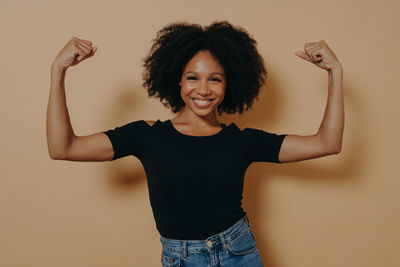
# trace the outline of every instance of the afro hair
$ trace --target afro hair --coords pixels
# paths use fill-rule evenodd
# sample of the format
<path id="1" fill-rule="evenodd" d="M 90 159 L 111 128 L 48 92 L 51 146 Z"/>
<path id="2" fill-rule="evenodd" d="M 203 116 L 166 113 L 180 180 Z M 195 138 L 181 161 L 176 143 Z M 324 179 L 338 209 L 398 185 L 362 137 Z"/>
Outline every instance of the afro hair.
<path id="1" fill-rule="evenodd" d="M 157 34 L 148 55 L 144 58 L 143 85 L 147 90 L 149 96 L 160 98 L 160 102 L 167 108 L 171 108 L 173 113 L 179 112 L 185 104 L 180 95 L 180 88 L 179 84 L 183 70 L 189 60 L 200 50 L 208 50 L 215 56 L 224 70 L 226 78 L 226 86 L 224 99 L 217 108 L 219 115 L 223 113 L 232 114 L 237 112 L 242 113 L 246 104 L 245 111 L 252 107 L 254 99 L 258 99 L 259 89 L 264 85 L 267 73 L 262 56 L 258 52 L 256 48 L 256 42 L 246 30 L 238 26 L 234 27 L 228 21 L 216 21 L 210 25 L 203 27 L 198 24 L 191 24 L 186 22 L 172 23 L 163 27 Z"/>

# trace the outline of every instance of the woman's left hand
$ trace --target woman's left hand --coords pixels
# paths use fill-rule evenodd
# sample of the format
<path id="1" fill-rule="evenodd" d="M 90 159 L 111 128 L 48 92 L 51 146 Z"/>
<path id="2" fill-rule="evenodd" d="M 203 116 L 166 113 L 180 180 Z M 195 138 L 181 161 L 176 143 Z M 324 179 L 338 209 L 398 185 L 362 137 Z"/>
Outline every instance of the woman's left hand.
<path id="1" fill-rule="evenodd" d="M 304 49 L 305 52 L 300 51 L 296 51 L 295 54 L 301 58 L 306 60 L 326 70 L 331 71 L 335 69 L 341 69 L 342 66 L 336 56 L 324 40 L 321 40 L 317 42 L 310 42 L 305 44 Z"/>

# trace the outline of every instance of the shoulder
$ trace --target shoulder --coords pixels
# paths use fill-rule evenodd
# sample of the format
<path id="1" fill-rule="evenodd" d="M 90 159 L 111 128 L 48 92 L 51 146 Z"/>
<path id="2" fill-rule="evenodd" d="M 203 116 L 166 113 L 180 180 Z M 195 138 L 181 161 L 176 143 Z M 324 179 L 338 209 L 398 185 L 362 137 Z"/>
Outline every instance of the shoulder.
<path id="1" fill-rule="evenodd" d="M 150 126 L 151 126 L 157 121 L 153 120 L 145 120 L 146 123 Z"/>

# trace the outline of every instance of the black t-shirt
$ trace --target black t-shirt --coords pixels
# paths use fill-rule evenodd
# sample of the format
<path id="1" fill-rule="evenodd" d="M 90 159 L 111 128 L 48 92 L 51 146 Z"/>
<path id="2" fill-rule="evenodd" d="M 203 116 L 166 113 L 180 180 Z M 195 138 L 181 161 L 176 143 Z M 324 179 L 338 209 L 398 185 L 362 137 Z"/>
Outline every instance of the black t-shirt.
<path id="1" fill-rule="evenodd" d="M 210 236 L 225 230 L 246 214 L 242 207 L 242 196 L 245 171 L 252 162 L 269 162 L 280 163 L 278 157 L 283 140 L 286 134 L 276 134 L 253 128 L 247 128 L 240 130 L 234 122 L 228 125 L 222 124 L 222 130 L 215 134 L 207 136 L 195 136 L 183 134 L 174 128 L 171 120 L 163 121 L 158 120 L 151 126 L 142 119 L 104 132 L 109 138 L 113 146 L 114 154 L 113 160 L 130 155 L 137 157 L 141 162 L 145 170 L 149 192 L 150 202 L 158 231 L 163 237 L 174 239 L 194 240 L 205 239 Z"/>

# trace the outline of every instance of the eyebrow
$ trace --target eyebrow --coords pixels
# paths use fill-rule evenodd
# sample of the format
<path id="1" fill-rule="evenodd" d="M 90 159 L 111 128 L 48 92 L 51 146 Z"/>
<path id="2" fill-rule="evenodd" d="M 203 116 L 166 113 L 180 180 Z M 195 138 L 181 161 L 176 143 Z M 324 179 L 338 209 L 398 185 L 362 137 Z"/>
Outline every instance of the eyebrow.
<path id="1" fill-rule="evenodd" d="M 225 75 L 223 73 L 217 72 L 213 72 L 209 74 L 218 74 L 224 77 Z M 199 73 L 194 71 L 193 71 L 189 71 L 184 74 L 192 73 L 197 74 Z"/>

